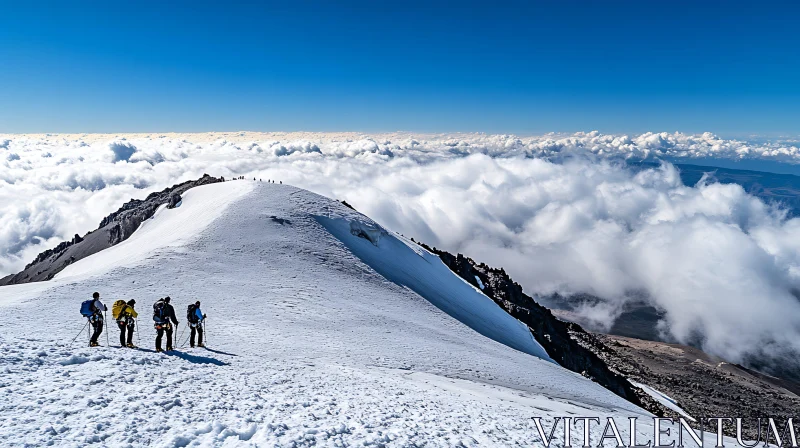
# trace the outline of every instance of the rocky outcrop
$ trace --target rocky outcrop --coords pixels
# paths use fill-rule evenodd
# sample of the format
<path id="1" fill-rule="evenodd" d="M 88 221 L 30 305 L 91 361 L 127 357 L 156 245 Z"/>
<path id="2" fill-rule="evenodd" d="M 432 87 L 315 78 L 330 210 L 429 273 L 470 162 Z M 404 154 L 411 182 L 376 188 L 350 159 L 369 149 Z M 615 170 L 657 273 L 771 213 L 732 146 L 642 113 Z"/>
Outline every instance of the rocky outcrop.
<path id="1" fill-rule="evenodd" d="M 50 280 L 59 272 L 74 262 L 124 241 L 134 233 L 144 221 L 152 217 L 160 206 L 166 204 L 169 209 L 180 205 L 182 194 L 193 187 L 225 181 L 224 178 L 217 178 L 204 174 L 200 179 L 181 183 L 149 195 L 143 200 L 132 199 L 115 212 L 103 218 L 97 229 L 83 236 L 75 235 L 72 240 L 63 242 L 41 253 L 19 273 L 0 278 L 0 286 Z"/>
<path id="2" fill-rule="evenodd" d="M 460 254 L 455 255 L 421 244 L 427 249 L 440 257 L 451 270 L 472 285 L 479 288 L 512 316 L 527 325 L 534 337 L 547 352 L 550 357 L 564 367 L 596 382 L 619 396 L 660 416 L 670 416 L 671 412 L 656 402 L 648 395 L 633 385 L 623 376 L 608 367 L 594 351 L 610 351 L 610 349 L 581 328 L 578 324 L 563 321 L 557 318 L 545 307 L 539 304 L 523 292 L 521 286 L 512 280 L 502 268 L 496 269 L 475 261 Z"/>
<path id="3" fill-rule="evenodd" d="M 421 244 L 425 248 L 438 255 L 451 270 L 469 283 L 480 289 L 511 315 L 527 325 L 536 339 L 553 359 L 566 368 L 589 378 L 618 395 L 640 406 L 658 416 L 677 418 L 678 414 L 657 402 L 638 387 L 633 386 L 629 379 L 649 386 L 673 398 L 680 407 L 693 417 L 735 416 L 744 418 L 771 417 L 783 423 L 787 417 L 798 418 L 797 411 L 800 407 L 800 384 L 790 380 L 771 377 L 707 354 L 695 348 L 681 345 L 587 332 L 579 324 L 561 320 L 548 309 L 523 293 L 521 286 L 513 281 L 503 269 L 495 269 L 459 254 L 455 255 Z M 745 421 L 743 432 L 753 440 L 759 435 L 752 419 L 750 427 Z M 730 436 L 735 436 L 735 428 L 729 427 L 724 430 Z"/>
<path id="4" fill-rule="evenodd" d="M 755 419 L 759 417 L 771 417 L 780 423 L 791 417 L 797 420 L 800 415 L 800 383 L 765 375 L 739 365 L 728 363 L 723 359 L 707 354 L 696 348 L 678 344 L 644 340 L 612 335 L 596 334 L 591 338 L 610 348 L 609 352 L 598 351 L 599 355 L 607 365 L 634 381 L 648 385 L 673 398 L 681 408 L 694 417 L 729 416 L 744 418 L 743 432 L 754 441 L 758 436 Z M 727 434 L 735 437 L 735 432 L 729 425 Z"/>

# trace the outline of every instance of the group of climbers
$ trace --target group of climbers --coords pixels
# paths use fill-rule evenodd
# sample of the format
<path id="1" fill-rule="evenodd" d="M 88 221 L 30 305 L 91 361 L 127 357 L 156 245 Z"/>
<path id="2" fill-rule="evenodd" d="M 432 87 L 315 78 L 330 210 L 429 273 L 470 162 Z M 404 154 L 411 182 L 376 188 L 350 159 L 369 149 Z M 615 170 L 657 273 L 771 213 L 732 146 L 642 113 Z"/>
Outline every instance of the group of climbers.
<path id="1" fill-rule="evenodd" d="M 154 327 L 157 333 L 155 342 L 156 352 L 162 352 L 162 340 L 165 333 L 167 338 L 166 351 L 174 351 L 173 340 L 173 331 L 179 324 L 173 306 L 169 303 L 172 299 L 168 296 L 157 300 L 153 306 L 153 313 Z M 115 301 L 112 307 L 112 316 L 117 322 L 120 332 L 120 347 L 137 348 L 133 343 L 133 334 L 136 329 L 136 321 L 138 314 L 134 308 L 136 301 L 132 299 L 126 302 L 122 300 Z M 104 313 L 108 309 L 100 300 L 100 294 L 96 291 L 90 300 L 84 301 L 81 306 L 81 313 L 92 325 L 93 331 L 90 341 L 90 347 L 99 346 L 98 339 L 104 328 Z M 204 347 L 203 340 L 203 323 L 206 318 L 200 308 L 200 300 L 187 307 L 187 319 L 190 330 L 189 342 L 191 347 Z M 197 336 L 197 344 L 194 343 Z"/>
<path id="2" fill-rule="evenodd" d="M 245 180 L 245 176 L 238 176 L 232 179 L 233 180 Z M 263 179 L 258 179 L 254 177 L 253 180 L 254 181 L 263 182 Z M 275 182 L 274 180 L 268 179 L 267 183 L 271 183 L 274 184 Z M 222 180 L 225 181 L 225 179 L 223 176 Z M 280 184 L 282 184 L 282 181 L 279 181 Z"/>

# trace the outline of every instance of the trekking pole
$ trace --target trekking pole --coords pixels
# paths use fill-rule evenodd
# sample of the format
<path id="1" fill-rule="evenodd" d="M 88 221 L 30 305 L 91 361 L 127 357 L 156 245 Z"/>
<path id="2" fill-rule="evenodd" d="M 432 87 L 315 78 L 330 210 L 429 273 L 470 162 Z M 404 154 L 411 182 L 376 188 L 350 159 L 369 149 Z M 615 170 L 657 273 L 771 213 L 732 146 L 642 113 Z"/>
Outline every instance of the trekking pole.
<path id="1" fill-rule="evenodd" d="M 189 339 L 189 335 L 187 335 L 187 337 L 179 347 L 179 348 L 183 348 L 185 346 Z"/>
<path id="2" fill-rule="evenodd" d="M 183 329 L 181 333 L 177 338 L 175 342 L 177 347 L 177 345 L 180 341 L 181 337 L 182 339 L 183 332 L 185 332 L 185 328 Z M 177 334 L 177 328 L 176 329 L 176 336 Z M 175 326 L 177 327 L 177 325 Z M 182 348 L 182 345 L 181 346 Z"/>
<path id="3" fill-rule="evenodd" d="M 188 334 L 186 340 L 182 341 L 184 342 L 179 345 L 179 348 L 183 348 L 188 340 L 189 337 Z M 188 323 L 187 326 L 189 325 Z M 180 340 L 179 341 L 180 343 Z"/>
<path id="4" fill-rule="evenodd" d="M 206 325 L 205 323 L 206 319 L 204 318 L 202 322 L 205 345 L 207 345 L 208 341 L 208 337 L 206 329 Z"/>
<path id="5" fill-rule="evenodd" d="M 104 311 L 105 317 L 103 322 L 103 326 L 106 333 L 107 339 L 107 347 L 110 347 L 109 337 L 109 333 L 107 325 L 107 311 Z"/>
<path id="6" fill-rule="evenodd" d="M 141 347 L 141 341 L 141 340 L 138 328 L 138 319 L 135 319 L 135 324 L 137 336 L 137 343 L 139 343 Z"/>
<path id="7" fill-rule="evenodd" d="M 73 339 L 70 343 L 71 346 L 80 335 L 89 323 L 88 317 L 85 325 L 84 323 L 84 326 L 80 331 Z"/>

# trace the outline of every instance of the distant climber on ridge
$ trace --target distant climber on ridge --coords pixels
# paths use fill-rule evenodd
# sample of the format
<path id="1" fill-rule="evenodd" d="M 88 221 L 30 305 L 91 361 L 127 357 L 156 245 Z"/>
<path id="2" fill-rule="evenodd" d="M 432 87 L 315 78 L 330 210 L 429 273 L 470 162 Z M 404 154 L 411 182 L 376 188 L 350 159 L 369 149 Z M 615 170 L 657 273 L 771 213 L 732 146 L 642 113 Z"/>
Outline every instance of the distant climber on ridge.
<path id="1" fill-rule="evenodd" d="M 200 301 L 198 301 L 193 304 L 190 304 L 187 309 L 187 319 L 190 330 L 190 337 L 189 341 L 192 348 L 195 348 L 195 337 L 197 334 L 197 347 L 205 347 L 203 343 L 203 330 L 202 325 L 206 315 L 201 312 L 200 305 Z"/>
<path id="2" fill-rule="evenodd" d="M 135 319 L 138 317 L 138 313 L 134 310 L 135 300 L 131 299 L 127 303 L 122 300 L 115 301 L 112 307 L 112 315 L 117 322 L 120 332 L 120 347 L 136 348 L 133 343 L 133 335 L 135 327 Z M 126 331 L 127 333 L 127 340 L 126 337 Z"/>
<path id="3" fill-rule="evenodd" d="M 153 306 L 154 310 L 153 319 L 155 323 L 154 326 L 157 331 L 156 343 L 156 352 L 162 352 L 161 343 L 164 332 L 166 332 L 167 338 L 167 344 L 166 351 L 173 351 L 173 342 L 172 338 L 173 330 L 172 323 L 177 327 L 179 323 L 176 318 L 174 309 L 170 303 L 170 297 L 168 296 L 158 300 Z"/>

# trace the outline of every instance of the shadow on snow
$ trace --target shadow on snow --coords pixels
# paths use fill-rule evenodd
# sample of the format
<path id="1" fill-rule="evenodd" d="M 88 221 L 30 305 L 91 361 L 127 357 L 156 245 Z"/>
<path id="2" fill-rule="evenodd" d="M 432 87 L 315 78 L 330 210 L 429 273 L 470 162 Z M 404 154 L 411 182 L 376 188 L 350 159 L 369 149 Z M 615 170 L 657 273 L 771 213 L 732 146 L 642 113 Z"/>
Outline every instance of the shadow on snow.
<path id="1" fill-rule="evenodd" d="M 185 360 L 192 363 L 199 364 L 211 364 L 221 366 L 229 365 L 230 364 L 210 357 L 206 357 L 193 355 L 183 352 L 177 351 L 172 351 L 163 353 L 169 356 L 174 356 Z"/>
<path id="2" fill-rule="evenodd" d="M 203 348 L 208 351 L 214 353 L 228 356 L 232 356 L 237 357 L 238 355 L 232 353 L 228 353 L 220 350 L 211 349 L 206 347 Z"/>

